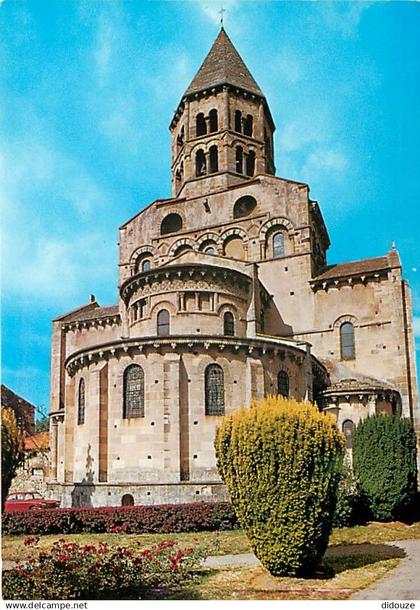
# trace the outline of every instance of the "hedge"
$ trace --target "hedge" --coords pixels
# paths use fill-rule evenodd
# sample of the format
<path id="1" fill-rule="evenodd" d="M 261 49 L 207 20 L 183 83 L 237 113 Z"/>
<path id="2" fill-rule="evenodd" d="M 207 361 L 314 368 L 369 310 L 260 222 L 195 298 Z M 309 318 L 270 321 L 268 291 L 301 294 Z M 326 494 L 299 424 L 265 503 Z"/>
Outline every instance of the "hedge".
<path id="1" fill-rule="evenodd" d="M 417 489 L 416 437 L 414 428 L 410 420 L 394 416 L 380 414 L 367 417 L 359 423 L 353 435 L 353 464 L 354 472 L 359 481 L 371 518 L 384 521 L 402 518 L 413 502 Z"/>
<path id="2" fill-rule="evenodd" d="M 267 398 L 224 418 L 217 431 L 215 445 L 219 471 L 227 487 L 240 523 L 247 535 L 254 552 L 264 566 L 274 575 L 302 575 L 311 573 L 320 561 L 327 547 L 336 502 L 337 486 L 340 478 L 344 451 L 344 438 L 338 430 L 332 417 L 319 412 L 317 408 L 309 403 L 301 403 L 278 396 Z"/>
<path id="3" fill-rule="evenodd" d="M 149 533 L 171 533 L 193 531 L 202 531 L 229 530 L 237 528 L 238 524 L 234 509 L 230 503 L 218 502 L 212 503 L 196 502 L 198 503 L 156 505 L 150 506 L 83 508 L 43 509 L 20 512 L 14 512 L 4 513 L 2 518 L 4 535 L 34 535 L 88 533 L 128 533 L 132 534 Z"/>

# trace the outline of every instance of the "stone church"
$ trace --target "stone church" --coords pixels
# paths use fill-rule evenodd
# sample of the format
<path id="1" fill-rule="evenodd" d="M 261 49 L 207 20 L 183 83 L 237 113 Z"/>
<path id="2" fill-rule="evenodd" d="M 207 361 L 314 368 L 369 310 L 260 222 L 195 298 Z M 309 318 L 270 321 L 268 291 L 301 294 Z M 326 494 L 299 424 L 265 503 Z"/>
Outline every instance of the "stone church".
<path id="1" fill-rule="evenodd" d="M 276 127 L 266 98 L 222 27 L 205 60 L 185 92 L 169 125 L 172 137 L 172 197 L 155 200 L 120 227 L 118 304 L 102 308 L 91 295 L 90 302 L 53 320 L 51 387 L 51 463 L 50 494 L 62 500 L 62 506 L 141 504 L 225 499 L 226 493 L 217 472 L 213 443 L 215 430 L 222 416 L 269 393 L 317 402 L 320 408 L 333 414 L 350 447 L 353 428 L 361 418 L 377 412 L 394 413 L 414 419 L 417 409 L 417 389 L 410 295 L 395 248 L 379 257 L 330 265 L 326 262 L 330 239 L 318 203 L 311 199 L 308 184 L 275 176 L 273 134 Z"/>

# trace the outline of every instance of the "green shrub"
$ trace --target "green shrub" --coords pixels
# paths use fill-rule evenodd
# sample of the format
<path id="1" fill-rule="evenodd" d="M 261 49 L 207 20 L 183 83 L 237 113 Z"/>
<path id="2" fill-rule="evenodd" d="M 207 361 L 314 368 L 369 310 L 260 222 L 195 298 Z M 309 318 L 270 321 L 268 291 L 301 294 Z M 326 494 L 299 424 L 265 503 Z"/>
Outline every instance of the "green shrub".
<path id="1" fill-rule="evenodd" d="M 367 520 L 364 514 L 364 503 L 359 483 L 347 461 L 344 461 L 340 480 L 338 485 L 337 500 L 333 521 L 333 527 L 348 527 L 365 522 Z"/>
<path id="2" fill-rule="evenodd" d="M 366 418 L 359 423 L 353 435 L 353 466 L 355 474 L 358 478 L 372 518 L 382 521 L 393 520 L 401 517 L 413 501 L 417 488 L 416 443 L 415 432 L 410 420 L 401 418 L 397 416 L 375 415 Z"/>
<path id="3" fill-rule="evenodd" d="M 226 485 L 240 523 L 246 532 L 255 553 L 265 567 L 274 575 L 296 575 L 310 573 L 319 562 L 327 547 L 336 500 L 336 492 L 342 460 L 344 439 L 336 427 L 332 418 L 319 412 L 316 407 L 308 403 L 303 404 L 277 396 L 268 398 L 226 417 L 217 431 L 215 443 L 219 471 Z"/>
<path id="4" fill-rule="evenodd" d="M 137 599 L 147 591 L 154 588 L 177 586 L 186 582 L 191 576 L 191 571 L 198 568 L 203 558 L 203 554 L 200 549 L 180 548 L 175 541 L 163 541 L 151 548 L 135 550 L 125 547 L 112 548 L 102 542 L 97 545 L 81 545 L 60 540 L 47 550 L 40 551 L 37 558 L 22 562 L 3 575 L 3 598 L 8 599 L 58 599 L 62 600 L 79 599 Z M 40 538 L 26 538 L 25 544 L 37 544 Z"/>

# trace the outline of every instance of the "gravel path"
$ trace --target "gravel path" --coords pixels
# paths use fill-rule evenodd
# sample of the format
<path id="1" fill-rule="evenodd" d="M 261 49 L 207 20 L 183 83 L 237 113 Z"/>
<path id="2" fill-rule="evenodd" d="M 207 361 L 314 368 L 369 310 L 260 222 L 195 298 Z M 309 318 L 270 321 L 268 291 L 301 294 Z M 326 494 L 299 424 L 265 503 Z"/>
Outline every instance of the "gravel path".
<path id="1" fill-rule="evenodd" d="M 406 553 L 406 557 L 401 560 L 398 566 L 391 571 L 380 581 L 357 593 L 350 598 L 352 599 L 367 600 L 420 600 L 420 540 L 407 540 L 388 543 L 400 548 Z"/>

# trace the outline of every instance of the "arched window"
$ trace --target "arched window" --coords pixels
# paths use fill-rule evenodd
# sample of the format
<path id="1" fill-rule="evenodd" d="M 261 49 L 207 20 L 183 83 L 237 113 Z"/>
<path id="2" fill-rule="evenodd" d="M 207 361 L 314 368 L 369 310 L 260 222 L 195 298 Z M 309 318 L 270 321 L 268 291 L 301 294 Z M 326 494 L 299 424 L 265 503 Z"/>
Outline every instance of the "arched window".
<path id="1" fill-rule="evenodd" d="M 134 499 L 132 495 L 130 494 L 124 494 L 122 497 L 121 502 L 121 506 L 134 506 Z"/>
<path id="2" fill-rule="evenodd" d="M 165 309 L 163 309 L 158 312 L 157 317 L 157 336 L 169 336 L 170 332 L 170 317 L 169 312 Z"/>
<path id="3" fill-rule="evenodd" d="M 232 313 L 228 311 L 224 315 L 224 335 L 227 336 L 234 336 L 235 332 L 234 323 L 234 317 Z"/>
<path id="4" fill-rule="evenodd" d="M 286 371 L 282 370 L 278 372 L 277 385 L 277 393 L 282 396 L 288 398 L 289 396 L 289 389 L 290 391 L 289 384 L 289 377 Z"/>
<path id="5" fill-rule="evenodd" d="M 196 119 L 196 136 L 199 136 L 206 135 L 207 131 L 206 122 L 203 113 L 198 113 Z"/>
<path id="6" fill-rule="evenodd" d="M 182 229 L 183 224 L 182 219 L 180 215 L 175 213 L 171 213 L 163 219 L 161 225 L 161 229 L 160 231 L 161 235 L 167 234 L 179 231 Z"/>
<path id="7" fill-rule="evenodd" d="M 193 249 L 191 245 L 187 244 L 182 244 L 184 245 L 179 246 L 174 253 L 174 256 L 177 256 L 187 251 L 189 251 Z"/>
<path id="8" fill-rule="evenodd" d="M 218 150 L 216 145 L 212 145 L 209 150 L 210 156 L 210 173 L 214 173 L 218 171 Z"/>
<path id="9" fill-rule="evenodd" d="M 246 172 L 247 176 L 251 177 L 254 175 L 255 169 L 255 153 L 254 151 L 250 151 L 247 156 L 246 159 Z"/>
<path id="10" fill-rule="evenodd" d="M 343 422 L 342 427 L 342 431 L 345 437 L 346 441 L 346 448 L 352 449 L 352 439 L 355 427 L 355 425 L 353 421 L 348 419 Z"/>
<path id="11" fill-rule="evenodd" d="M 81 378 L 79 383 L 78 402 L 78 424 L 84 424 L 85 420 L 85 382 L 83 378 Z"/>
<path id="12" fill-rule="evenodd" d="M 212 255 L 216 254 L 216 251 L 214 247 L 212 246 L 207 246 L 209 247 L 205 248 L 204 253 Z"/>
<path id="13" fill-rule="evenodd" d="M 205 415 L 223 415 L 225 410 L 224 397 L 224 375 L 223 370 L 218 364 L 210 364 L 205 371 Z"/>
<path id="14" fill-rule="evenodd" d="M 123 385 L 123 418 L 127 419 L 144 417 L 144 372 L 141 366 L 137 365 L 130 365 L 124 370 Z"/>
<path id="15" fill-rule="evenodd" d="M 177 137 L 177 144 L 180 149 L 184 144 L 184 127 L 183 125 Z"/>
<path id="16" fill-rule="evenodd" d="M 279 258 L 284 257 L 285 253 L 284 242 L 284 237 L 283 233 L 279 232 L 280 233 L 275 233 L 273 236 L 273 258 Z"/>
<path id="17" fill-rule="evenodd" d="M 354 327 L 352 323 L 348 322 L 344 322 L 340 328 L 340 337 L 341 359 L 344 360 L 350 360 L 355 359 L 355 346 Z"/>
<path id="18" fill-rule="evenodd" d="M 252 115 L 247 115 L 244 124 L 244 135 L 251 136 L 252 136 L 253 132 L 253 119 Z"/>
<path id="19" fill-rule="evenodd" d="M 236 148 L 236 172 L 242 174 L 243 172 L 243 151 L 242 147 L 238 146 Z"/>
<path id="20" fill-rule="evenodd" d="M 151 269 L 151 263 L 149 259 L 146 259 L 142 261 L 142 272 L 147 271 Z"/>
<path id="21" fill-rule="evenodd" d="M 209 113 L 209 131 L 212 132 L 217 132 L 218 130 L 218 116 L 217 111 L 216 109 L 212 109 Z"/>
<path id="22" fill-rule="evenodd" d="M 196 176 L 198 177 L 206 175 L 207 170 L 206 169 L 206 159 L 204 151 L 201 149 L 199 149 L 196 154 Z"/>
<path id="23" fill-rule="evenodd" d="M 255 198 L 251 196 L 242 196 L 235 202 L 233 212 L 233 216 L 235 219 L 245 217 L 249 215 L 254 211 L 257 206 L 257 202 Z"/>
<path id="24" fill-rule="evenodd" d="M 237 110 L 236 112 L 235 110 L 235 131 L 239 133 L 243 132 L 242 131 L 242 115 L 241 111 Z"/>

